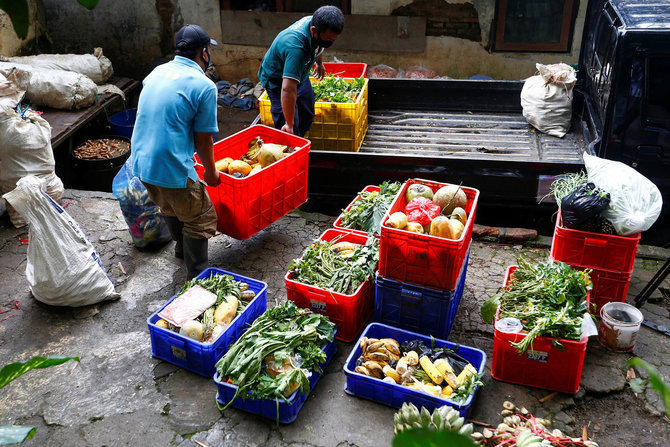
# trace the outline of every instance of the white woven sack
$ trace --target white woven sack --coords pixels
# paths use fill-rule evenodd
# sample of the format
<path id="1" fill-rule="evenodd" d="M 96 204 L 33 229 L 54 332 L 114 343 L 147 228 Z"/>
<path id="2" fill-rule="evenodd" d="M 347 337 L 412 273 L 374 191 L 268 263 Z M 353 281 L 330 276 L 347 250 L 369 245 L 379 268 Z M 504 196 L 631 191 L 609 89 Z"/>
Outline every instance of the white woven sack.
<path id="1" fill-rule="evenodd" d="M 30 111 L 26 112 L 24 120 L 15 110 L 7 106 L 0 106 L 0 177 L 0 191 L 4 193 L 14 190 L 18 180 L 26 175 L 35 175 L 45 180 L 47 193 L 57 202 L 61 199 L 64 189 L 62 181 L 55 173 L 55 163 L 51 143 L 51 129 L 49 123 L 38 114 Z M 13 225 L 18 228 L 26 224 L 22 217 L 10 206 L 8 210 Z"/>
<path id="2" fill-rule="evenodd" d="M 6 77 L 13 71 L 30 73 L 30 76 L 22 76 L 19 88 L 26 91 L 26 98 L 34 104 L 59 109 L 75 109 L 87 107 L 93 104 L 96 100 L 97 86 L 90 78 L 81 74 L 69 71 L 42 68 L 11 62 L 0 62 L 0 74 Z"/>
<path id="3" fill-rule="evenodd" d="M 550 65 L 536 64 L 539 74 L 526 79 L 521 94 L 521 103 L 523 110 L 523 115 L 529 123 L 541 132 L 561 138 L 570 130 L 572 111 L 572 91 L 576 81 L 575 69 L 564 63 Z"/>
<path id="4" fill-rule="evenodd" d="M 27 255 L 26 276 L 33 296 L 38 300 L 50 305 L 78 307 L 97 303 L 106 300 L 118 299 L 120 295 L 114 290 L 114 285 L 102 266 L 97 252 L 77 223 L 69 214 L 46 194 L 44 181 L 34 176 L 27 176 L 18 181 L 17 188 L 3 196 L 11 206 L 21 213 L 30 225 L 30 238 Z"/>
<path id="5" fill-rule="evenodd" d="M 0 61 L 9 62 L 47 69 L 69 71 L 82 74 L 88 77 L 97 84 L 101 84 L 108 80 L 113 73 L 112 62 L 102 54 L 102 48 L 94 48 L 94 54 L 44 54 L 28 56 L 6 57 L 0 57 Z"/>

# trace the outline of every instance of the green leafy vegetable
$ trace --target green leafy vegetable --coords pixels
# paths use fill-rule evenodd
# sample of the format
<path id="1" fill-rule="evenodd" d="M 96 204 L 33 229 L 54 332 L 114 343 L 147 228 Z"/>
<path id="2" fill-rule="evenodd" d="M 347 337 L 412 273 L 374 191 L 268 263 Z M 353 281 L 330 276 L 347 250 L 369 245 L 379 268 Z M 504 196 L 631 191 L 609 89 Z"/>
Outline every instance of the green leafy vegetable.
<path id="1" fill-rule="evenodd" d="M 353 204 L 349 210 L 343 212 L 341 219 L 342 225 L 344 227 L 376 234 L 380 233 L 382 221 L 385 214 L 400 189 L 401 184 L 397 182 L 392 183 L 384 182 L 380 186 L 380 191 L 363 191 L 359 194 L 360 198 Z"/>
<path id="2" fill-rule="evenodd" d="M 334 337 L 334 324 L 326 317 L 298 307 L 290 300 L 269 309 L 255 321 L 249 329 L 232 345 L 228 351 L 215 365 L 221 381 L 230 380 L 238 387 L 233 398 L 223 409 L 227 408 L 238 396 L 244 399 L 251 397 L 262 399 L 288 400 L 283 393 L 288 385 L 298 383 L 302 392 L 306 394 L 309 390 L 309 376 L 313 370 L 321 373 L 320 364 L 326 361 L 326 355 L 322 349 L 325 344 L 332 341 Z M 269 374 L 266 368 L 266 358 L 272 354 L 276 362 L 280 362 L 285 358 L 290 359 L 293 368 L 274 377 Z"/>
<path id="3" fill-rule="evenodd" d="M 448 397 L 448 400 L 459 403 L 465 402 L 475 391 L 477 386 L 482 386 L 486 385 L 481 381 L 482 374 L 472 374 L 465 379 L 464 383 L 453 392 L 451 396 Z"/>
<path id="4" fill-rule="evenodd" d="M 518 266 L 508 284 L 496 295 L 489 300 L 499 300 L 499 318 L 516 318 L 522 322 L 524 330 L 528 331 L 527 336 L 519 342 L 512 344 L 521 354 L 531 348 L 536 337 L 541 336 L 576 340 L 580 340 L 582 321 L 588 307 L 586 296 L 592 285 L 589 276 L 589 271 L 579 271 L 562 262 L 548 261 L 533 265 L 524 258 L 518 258 Z M 489 317 L 492 303 L 482 305 L 482 316 Z"/>
<path id="5" fill-rule="evenodd" d="M 313 84 L 313 88 L 316 101 L 336 103 L 353 103 L 365 84 L 365 80 L 363 77 L 355 79 L 351 82 L 349 82 L 340 77 L 336 76 L 334 77 L 327 77 L 320 81 Z"/>
<path id="6" fill-rule="evenodd" d="M 376 238 L 370 237 L 366 244 L 356 249 L 350 257 L 341 256 L 331 248 L 337 240 L 328 241 L 318 240 L 314 242 L 304 250 L 300 259 L 294 259 L 289 266 L 289 271 L 292 280 L 348 295 L 354 293 L 361 283 L 369 279 L 373 274 L 378 261 L 379 243 Z"/>

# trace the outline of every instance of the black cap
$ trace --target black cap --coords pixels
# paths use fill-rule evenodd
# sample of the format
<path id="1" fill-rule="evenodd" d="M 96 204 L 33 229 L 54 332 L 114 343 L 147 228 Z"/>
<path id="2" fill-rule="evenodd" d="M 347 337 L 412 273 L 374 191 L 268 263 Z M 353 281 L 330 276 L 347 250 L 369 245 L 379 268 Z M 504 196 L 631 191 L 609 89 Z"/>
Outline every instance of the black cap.
<path id="1" fill-rule="evenodd" d="M 177 32 L 176 39 L 176 46 L 177 50 L 187 51 L 188 50 L 196 50 L 204 47 L 208 45 L 217 45 L 216 41 L 210 38 L 206 31 L 201 26 L 189 24 L 184 26 Z"/>

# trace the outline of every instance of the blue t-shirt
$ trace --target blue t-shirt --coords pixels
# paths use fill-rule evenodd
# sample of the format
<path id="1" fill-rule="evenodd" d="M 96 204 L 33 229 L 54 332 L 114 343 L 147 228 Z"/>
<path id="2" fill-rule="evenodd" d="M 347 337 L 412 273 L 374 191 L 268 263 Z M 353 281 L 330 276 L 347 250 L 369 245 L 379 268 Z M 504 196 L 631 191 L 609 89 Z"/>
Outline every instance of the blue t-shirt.
<path id="1" fill-rule="evenodd" d="M 281 87 L 283 78 L 290 78 L 302 83 L 308 79 L 310 69 L 318 57 L 324 50 L 313 43 L 309 29 L 312 17 L 308 16 L 301 19 L 278 34 L 265 55 L 258 73 L 259 80 L 266 89 Z"/>
<path id="2" fill-rule="evenodd" d="M 195 152 L 194 132 L 205 133 L 218 132 L 217 119 L 217 90 L 215 84 L 209 80 L 196 62 L 177 55 L 173 61 L 156 67 L 143 81 L 143 88 L 139 98 L 136 120 L 131 141 L 131 163 L 134 174 L 147 183 L 168 188 L 185 188 L 188 178 L 197 181 L 197 176 L 192 159 Z"/>

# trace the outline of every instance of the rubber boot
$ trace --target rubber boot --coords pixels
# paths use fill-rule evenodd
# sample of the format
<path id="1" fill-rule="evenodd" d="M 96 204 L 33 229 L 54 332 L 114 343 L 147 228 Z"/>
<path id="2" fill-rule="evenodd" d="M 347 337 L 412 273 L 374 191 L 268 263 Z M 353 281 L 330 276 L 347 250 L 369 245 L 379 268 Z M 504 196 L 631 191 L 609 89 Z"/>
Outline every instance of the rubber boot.
<path id="1" fill-rule="evenodd" d="M 183 237 L 184 260 L 187 270 L 187 280 L 192 279 L 208 267 L 208 239 L 196 239 L 185 236 Z"/>
<path id="2" fill-rule="evenodd" d="M 164 216 L 164 219 L 167 225 L 172 238 L 176 243 L 174 249 L 174 254 L 176 258 L 184 259 L 183 248 L 183 236 L 182 231 L 183 227 L 183 223 L 178 220 L 177 217 L 171 216 Z"/>

